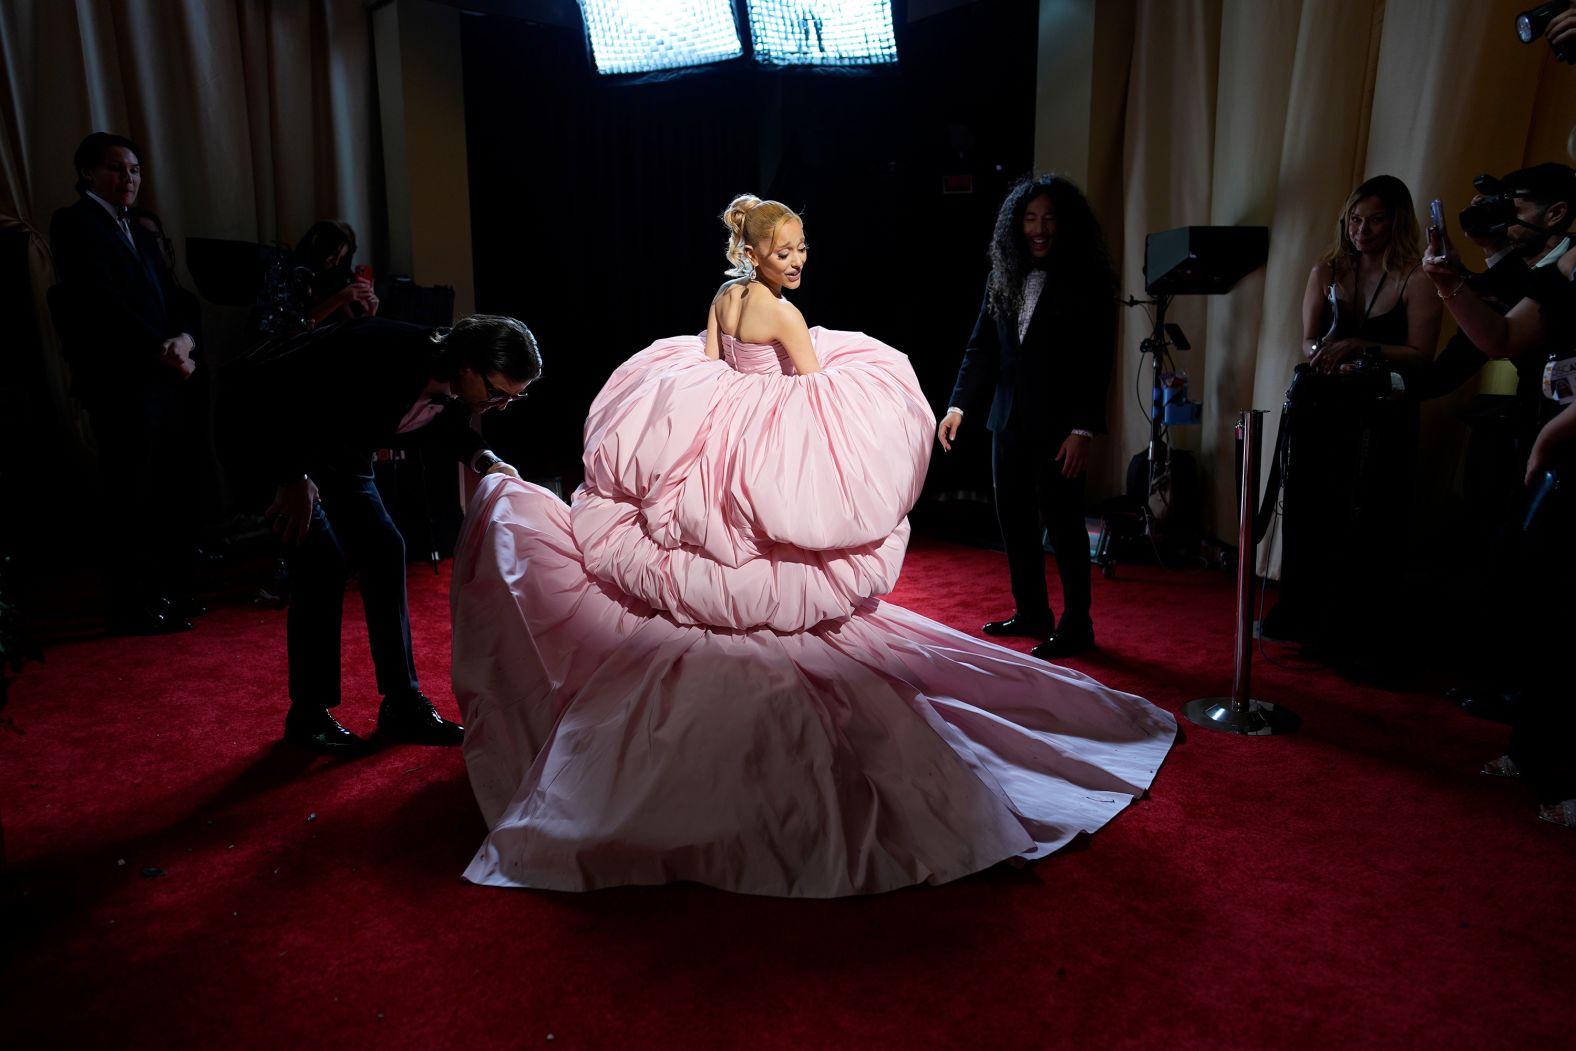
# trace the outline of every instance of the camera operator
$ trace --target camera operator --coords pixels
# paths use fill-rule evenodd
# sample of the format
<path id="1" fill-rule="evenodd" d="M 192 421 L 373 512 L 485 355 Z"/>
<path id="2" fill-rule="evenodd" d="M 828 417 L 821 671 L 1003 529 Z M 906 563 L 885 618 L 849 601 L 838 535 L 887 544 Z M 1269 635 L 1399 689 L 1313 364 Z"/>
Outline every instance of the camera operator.
<path id="1" fill-rule="evenodd" d="M 1518 176 L 1537 169 L 1526 169 L 1498 178 L 1485 174 L 1474 179 L 1476 193 L 1459 217 L 1463 234 L 1483 251 L 1484 271 L 1464 273 L 1468 283 L 1477 295 L 1503 315 L 1524 296 L 1532 262 L 1540 262 L 1549 252 L 1537 250 L 1536 241 L 1525 236 L 1513 237 L 1513 230 L 1523 229 L 1517 212 L 1538 210 L 1525 185 L 1519 198 L 1512 188 L 1521 182 Z M 1434 362 L 1418 376 L 1417 391 L 1420 399 L 1439 397 L 1457 390 L 1490 360 L 1463 331 L 1456 331 Z M 1531 433 L 1518 448 L 1524 456 L 1540 422 L 1537 417 L 1544 360 L 1533 353 L 1510 359 L 1517 372 L 1517 439 L 1530 427 Z M 1568 209 L 1571 202 L 1561 200 L 1545 203 L 1545 207 L 1558 203 Z M 1529 262 L 1524 256 L 1534 252 L 1540 257 Z"/>
<path id="2" fill-rule="evenodd" d="M 1555 265 L 1572 245 L 1568 231 L 1576 214 L 1572 209 L 1576 201 L 1576 171 L 1564 164 L 1549 162 L 1511 172 L 1496 189 L 1511 199 L 1515 221 L 1507 227 L 1507 233 L 1515 250 L 1534 268 Z"/>
<path id="3" fill-rule="evenodd" d="M 1440 306 L 1419 269 L 1421 237 L 1410 194 L 1402 180 L 1381 174 L 1351 192 L 1339 214 L 1334 244 L 1311 271 L 1302 305 L 1307 364 L 1299 365 L 1287 398 L 1277 456 L 1285 510 L 1280 600 L 1260 627 L 1262 637 L 1305 643 L 1333 662 L 1358 673 L 1377 669 L 1391 625 L 1381 597 L 1402 547 L 1418 428 L 1416 398 L 1404 398 L 1410 376 L 1431 360 L 1440 322 Z"/>
<path id="4" fill-rule="evenodd" d="M 1570 170 L 1554 163 L 1514 171 L 1501 178 L 1481 174 L 1473 182 L 1478 192 L 1459 216 L 1463 233 L 1485 251 L 1485 272 L 1464 274 L 1468 287 L 1497 313 L 1504 314 L 1524 297 L 1532 273 L 1531 264 L 1552 265 L 1566 240 L 1576 193 Z M 1534 349 L 1509 358 L 1518 378 L 1510 409 L 1490 412 L 1481 422 L 1498 422 L 1472 440 L 1493 451 L 1492 466 L 1472 495 L 1478 529 L 1472 548 L 1486 555 L 1470 578 L 1469 608 L 1500 608 L 1508 602 L 1507 589 L 1515 590 L 1521 544 L 1522 470 L 1505 470 L 1508 464 L 1524 465 L 1541 427 L 1552 415 L 1541 391 L 1547 355 Z M 1464 670 L 1473 684 L 1449 690 L 1446 695 L 1472 715 L 1507 722 L 1519 695 L 1515 662 L 1507 665 L 1506 656 L 1517 651 L 1522 626 L 1495 620 L 1477 631 L 1483 644 Z M 1490 359 L 1473 342 L 1466 331 L 1458 330 L 1417 385 L 1420 398 L 1440 397 L 1460 387 Z"/>
<path id="5" fill-rule="evenodd" d="M 1570 827 L 1576 826 L 1576 709 L 1569 699 L 1569 674 L 1556 658 L 1568 648 L 1575 621 L 1568 600 L 1576 577 L 1565 549 L 1575 521 L 1570 504 L 1569 481 L 1576 458 L 1576 395 L 1570 383 L 1576 376 L 1576 289 L 1570 280 L 1576 269 L 1576 250 L 1554 257 L 1545 252 L 1528 283 L 1527 296 L 1503 316 L 1470 286 L 1446 231 L 1432 229 L 1424 268 L 1440 297 L 1465 334 L 1490 358 L 1511 358 L 1526 354 L 1545 355 L 1544 392 L 1549 401 L 1562 406 L 1537 433 L 1525 466 L 1527 497 L 1523 526 L 1523 593 L 1509 619 L 1526 626 L 1521 653 L 1522 698 L 1514 713 L 1511 742 L 1507 754 L 1484 765 L 1485 775 L 1525 778 L 1538 796 L 1541 819 Z M 1518 201 L 1517 214 L 1530 218 Z M 1545 208 L 1541 217 L 1550 218 L 1554 211 Z"/>

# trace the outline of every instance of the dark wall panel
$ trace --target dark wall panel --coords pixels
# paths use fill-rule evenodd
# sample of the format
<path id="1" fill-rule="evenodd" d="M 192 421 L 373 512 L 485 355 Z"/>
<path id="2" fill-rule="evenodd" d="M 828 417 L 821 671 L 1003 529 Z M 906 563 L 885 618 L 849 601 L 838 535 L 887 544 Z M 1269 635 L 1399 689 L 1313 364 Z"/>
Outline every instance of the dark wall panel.
<path id="1" fill-rule="evenodd" d="M 578 481 L 580 427 L 591 399 L 617 363 L 658 337 L 702 330 L 709 298 L 723 278 L 725 231 L 717 217 L 733 194 L 747 191 L 781 199 L 804 214 L 811 251 L 804 288 L 793 296 L 811 324 L 864 330 L 910 354 L 934 405 L 941 408 L 983 289 L 985 241 L 1005 185 L 1032 165 L 1036 3 L 974 3 L 899 28 L 899 67 L 857 77 L 761 69 L 740 62 L 645 84 L 595 78 L 579 30 L 488 15 L 464 20 L 463 55 L 478 310 L 518 315 L 539 334 L 547 375 L 525 408 L 491 423 L 496 444 L 532 472 Z M 943 176 L 971 176 L 974 193 L 942 194 Z M 980 470 L 978 458 L 937 470 Z"/>

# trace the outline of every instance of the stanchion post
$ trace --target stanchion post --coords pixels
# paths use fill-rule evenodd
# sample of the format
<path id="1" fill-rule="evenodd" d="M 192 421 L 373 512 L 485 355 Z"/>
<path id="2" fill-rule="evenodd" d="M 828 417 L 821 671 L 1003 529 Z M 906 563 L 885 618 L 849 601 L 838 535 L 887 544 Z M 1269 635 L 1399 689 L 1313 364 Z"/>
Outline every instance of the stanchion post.
<path id="1" fill-rule="evenodd" d="M 1300 722 L 1294 714 L 1275 705 L 1251 698 L 1252 616 L 1256 578 L 1256 544 L 1253 534 L 1253 523 L 1258 500 L 1259 459 L 1261 450 L 1264 410 L 1245 410 L 1240 413 L 1235 432 L 1243 444 L 1242 471 L 1239 487 L 1239 529 L 1238 533 L 1236 647 L 1231 697 L 1209 697 L 1192 700 L 1183 706 L 1184 717 L 1201 726 L 1240 735 L 1264 736 L 1294 732 Z"/>

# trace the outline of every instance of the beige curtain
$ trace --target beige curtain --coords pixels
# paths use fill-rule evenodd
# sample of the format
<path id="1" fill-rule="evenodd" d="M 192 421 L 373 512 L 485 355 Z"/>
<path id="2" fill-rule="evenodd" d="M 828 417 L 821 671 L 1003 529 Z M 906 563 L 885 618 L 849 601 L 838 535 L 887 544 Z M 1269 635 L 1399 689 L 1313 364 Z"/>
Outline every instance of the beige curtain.
<path id="1" fill-rule="evenodd" d="M 0 0 L 0 113 L 0 226 L 26 230 L 50 399 L 65 417 L 76 418 L 67 398 L 68 376 L 44 308 L 44 294 L 54 280 L 46 240 L 52 211 L 76 200 L 71 155 L 82 137 L 95 129 L 126 134 L 143 148 L 144 180 L 138 203 L 158 213 L 179 251 L 185 236 L 292 242 L 317 218 L 338 217 L 353 223 L 367 251 L 382 238 L 372 219 L 378 212 L 377 118 L 370 21 L 364 0 Z"/>
<path id="2" fill-rule="evenodd" d="M 1369 176 L 1388 172 L 1406 181 L 1422 214 L 1436 195 L 1452 217 L 1469 199 L 1473 174 L 1563 159 L 1576 114 L 1576 69 L 1555 63 L 1544 41 L 1525 47 L 1514 38 L 1513 17 L 1528 4 L 1516 0 L 1100 0 L 1099 17 L 1105 24 L 1132 26 L 1122 155 L 1092 169 L 1090 183 L 1123 186 L 1120 245 L 1124 291 L 1142 296 L 1145 233 L 1186 225 L 1267 225 L 1271 232 L 1268 264 L 1226 296 L 1177 298 L 1170 316 L 1185 328 L 1197 349 L 1177 356 L 1190 377 L 1191 396 L 1205 401 L 1203 426 L 1172 431 L 1177 445 L 1197 452 L 1203 474 L 1206 532 L 1232 541 L 1237 517 L 1233 467 L 1233 426 L 1240 409 L 1264 408 L 1266 459 L 1279 421 L 1279 406 L 1300 352 L 1300 300 L 1310 267 L 1334 234 L 1336 214 L 1349 190 Z M 1127 456 L 1145 447 L 1148 379 L 1136 350 L 1149 325 L 1142 312 L 1126 312 L 1111 405 L 1114 452 L 1101 461 L 1106 491 L 1118 491 Z M 1452 414 L 1476 389 L 1426 405 L 1418 486 L 1424 515 L 1438 510 L 1456 485 L 1466 431 Z M 1278 547 L 1273 538 L 1260 549 L 1260 569 L 1278 572 Z"/>

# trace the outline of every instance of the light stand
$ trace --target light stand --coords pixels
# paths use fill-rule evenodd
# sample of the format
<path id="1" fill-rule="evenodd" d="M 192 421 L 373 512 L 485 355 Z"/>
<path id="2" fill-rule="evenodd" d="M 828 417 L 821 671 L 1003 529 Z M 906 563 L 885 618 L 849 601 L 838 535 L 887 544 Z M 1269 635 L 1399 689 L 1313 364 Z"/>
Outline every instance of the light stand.
<path id="1" fill-rule="evenodd" d="M 1151 354 L 1151 379 L 1150 436 L 1147 452 L 1147 489 L 1142 511 L 1145 535 L 1156 548 L 1157 562 L 1160 557 L 1154 533 L 1154 515 L 1152 503 L 1161 486 L 1169 483 L 1170 461 L 1169 435 L 1164 426 L 1164 395 L 1162 387 L 1162 373 L 1166 352 L 1165 316 L 1171 297 L 1163 294 L 1150 301 L 1155 307 L 1155 319 L 1153 331 L 1141 344 L 1141 353 Z"/>
<path id="2" fill-rule="evenodd" d="M 1127 306 L 1151 306 L 1155 307 L 1154 324 L 1151 334 L 1140 342 L 1140 353 L 1151 355 L 1150 435 L 1146 458 L 1146 491 L 1139 510 L 1143 534 L 1150 542 L 1158 564 L 1165 566 L 1158 545 L 1155 526 L 1156 515 L 1151 502 L 1170 482 L 1171 459 L 1169 435 L 1164 423 L 1164 392 L 1162 386 L 1162 370 L 1167 357 L 1168 337 L 1165 316 L 1172 296 L 1160 293 L 1154 300 L 1140 300 L 1130 297 L 1122 303 Z"/>
<path id="3" fill-rule="evenodd" d="M 1167 356 L 1168 337 L 1182 351 L 1188 344 L 1175 325 L 1168 325 L 1164 317 L 1174 295 L 1218 295 L 1228 292 L 1243 276 L 1265 264 L 1268 248 L 1267 227 L 1189 226 L 1146 235 L 1144 264 L 1145 292 L 1155 298 L 1143 301 L 1130 297 L 1124 303 L 1129 306 L 1153 306 L 1155 312 L 1152 334 L 1141 343 L 1141 352 L 1152 354 L 1150 414 L 1150 438 L 1146 458 L 1147 489 L 1139 513 L 1143 532 L 1161 565 L 1154 502 L 1157 496 L 1169 504 L 1174 487 L 1173 458 L 1164 416 L 1165 391 L 1161 384 L 1162 368 Z M 1106 576 L 1113 575 L 1113 561 L 1109 552 L 1109 516 L 1095 556 Z"/>

